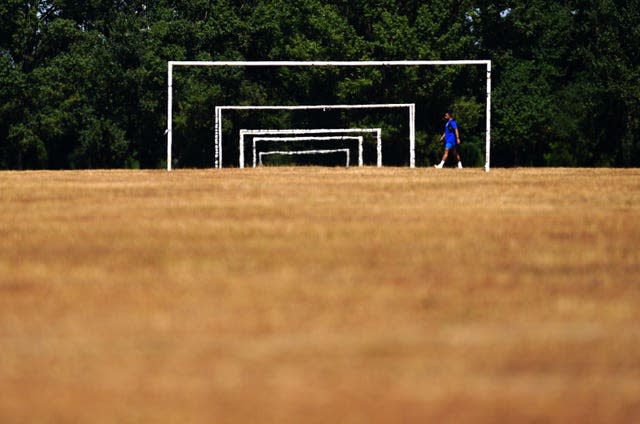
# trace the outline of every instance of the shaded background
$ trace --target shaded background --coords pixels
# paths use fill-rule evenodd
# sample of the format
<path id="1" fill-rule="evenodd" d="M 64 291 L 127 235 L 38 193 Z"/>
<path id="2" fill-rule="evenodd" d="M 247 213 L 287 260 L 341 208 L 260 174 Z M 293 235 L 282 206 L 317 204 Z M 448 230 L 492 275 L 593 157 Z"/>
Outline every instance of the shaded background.
<path id="1" fill-rule="evenodd" d="M 282 0 L 256 1 L 195 0 L 169 1 L 5 1 L 0 6 L 0 168 L 156 168 L 165 166 L 166 72 L 168 60 L 294 60 L 489 59 L 493 60 L 492 164 L 498 166 L 640 166 L 640 4 L 636 1 L 446 1 L 425 4 L 419 1 L 360 0 L 356 1 Z M 452 108 L 461 126 L 465 161 L 470 165 L 484 163 L 484 67 L 462 67 L 348 70 L 332 69 L 253 71 L 242 68 L 182 70 L 176 73 L 175 158 L 181 167 L 212 167 L 213 107 L 217 104 L 355 102 L 415 102 L 417 106 L 417 165 L 434 163 L 441 147 L 437 142 L 443 108 Z M 392 140 L 404 131 L 390 117 L 364 117 L 385 126 Z M 392 164 L 402 165 L 405 152 L 386 152 Z M 264 117 L 277 126 L 287 117 Z"/>

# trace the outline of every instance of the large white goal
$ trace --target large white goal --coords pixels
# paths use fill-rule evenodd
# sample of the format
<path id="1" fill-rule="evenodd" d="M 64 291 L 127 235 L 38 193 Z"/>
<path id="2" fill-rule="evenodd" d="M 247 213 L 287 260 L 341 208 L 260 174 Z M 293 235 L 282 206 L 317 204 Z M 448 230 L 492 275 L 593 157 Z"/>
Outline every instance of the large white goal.
<path id="1" fill-rule="evenodd" d="M 485 171 L 489 171 L 490 167 L 491 131 L 491 68 L 492 64 L 490 60 L 443 60 L 439 61 L 419 60 L 397 60 L 393 61 L 168 61 L 167 93 L 167 126 L 166 130 L 167 140 L 167 170 L 171 171 L 172 165 L 173 113 L 173 72 L 176 67 L 268 67 L 372 67 L 421 66 L 449 66 L 478 65 L 486 67 L 486 112 L 485 147 Z M 216 150 L 219 154 L 220 131 L 216 136 Z M 411 167 L 415 167 L 415 158 L 411 157 L 409 163 Z M 410 142 L 415 147 L 415 139 L 410 137 Z"/>

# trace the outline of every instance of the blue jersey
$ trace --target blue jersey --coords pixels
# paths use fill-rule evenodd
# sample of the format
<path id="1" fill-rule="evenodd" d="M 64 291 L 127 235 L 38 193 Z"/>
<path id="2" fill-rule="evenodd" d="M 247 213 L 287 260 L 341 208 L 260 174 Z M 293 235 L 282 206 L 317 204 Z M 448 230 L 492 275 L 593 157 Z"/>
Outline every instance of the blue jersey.
<path id="1" fill-rule="evenodd" d="M 456 137 L 455 130 L 458 128 L 455 119 L 449 119 L 445 125 L 445 130 L 444 128 L 445 136 L 445 143 L 448 144 L 456 145 Z"/>

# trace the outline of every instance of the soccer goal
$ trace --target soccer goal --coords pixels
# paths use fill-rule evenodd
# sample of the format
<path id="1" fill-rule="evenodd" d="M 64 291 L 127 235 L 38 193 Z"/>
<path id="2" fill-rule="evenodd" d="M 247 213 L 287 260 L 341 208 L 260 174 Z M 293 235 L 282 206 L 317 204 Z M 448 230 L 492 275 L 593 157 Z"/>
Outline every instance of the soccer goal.
<path id="1" fill-rule="evenodd" d="M 215 67 L 221 69 L 278 68 L 284 68 L 293 71 L 302 68 L 342 69 L 347 67 L 356 68 L 369 68 L 374 67 L 382 72 L 401 67 L 466 66 L 486 66 L 486 100 L 485 151 L 485 170 L 489 171 L 490 167 L 491 131 L 491 60 L 444 60 L 440 61 L 418 60 L 398 60 L 396 61 L 172 61 L 168 61 L 167 104 L 167 126 L 166 130 L 167 140 L 167 170 L 172 170 L 173 117 L 173 83 L 174 69 L 178 67 Z M 220 106 L 220 109 L 216 108 L 216 122 L 214 138 L 215 156 L 212 161 L 214 166 L 222 168 L 222 133 L 221 129 L 222 119 L 222 111 L 224 107 L 240 107 L 238 106 Z M 408 165 L 415 168 L 415 107 L 410 118 L 409 151 Z M 264 106 L 256 103 L 255 107 L 305 107 L 305 104 L 291 105 L 278 105 Z M 316 106 L 334 107 L 339 106 L 337 101 L 335 104 L 317 105 Z M 389 102 L 390 105 L 399 102 Z M 246 104 L 239 103 L 244 108 Z M 251 104 L 248 108 L 255 108 Z"/>
<path id="2" fill-rule="evenodd" d="M 223 141 L 222 134 L 223 118 L 222 111 L 227 110 L 258 110 L 262 111 L 269 110 L 320 110 L 324 111 L 331 110 L 388 109 L 406 109 L 406 114 L 408 133 L 407 133 L 410 166 L 415 168 L 415 104 L 368 104 L 338 105 L 314 105 L 270 106 L 216 106 L 215 111 L 215 168 L 222 168 L 222 145 Z M 244 135 L 266 134 L 263 131 L 272 131 L 272 134 L 287 134 L 290 130 L 292 134 L 348 133 L 364 133 L 377 131 L 376 146 L 376 166 L 382 166 L 382 146 L 381 129 L 372 129 L 354 128 L 350 129 L 329 128 L 325 129 L 298 129 L 270 130 L 241 130 L 239 144 L 239 167 L 244 168 Z"/>
<path id="3" fill-rule="evenodd" d="M 317 149 L 303 150 L 281 151 L 269 151 L 259 152 L 259 165 L 262 166 L 263 164 L 263 159 L 265 156 L 278 155 L 286 155 L 290 156 L 305 155 L 314 155 L 325 154 L 344 153 L 346 160 L 345 167 L 349 167 L 350 157 L 349 148 L 345 148 L 343 149 Z"/>
<path id="4" fill-rule="evenodd" d="M 292 137 L 253 137 L 252 147 L 253 167 L 257 165 L 256 160 L 257 142 L 291 142 L 338 141 L 350 140 L 357 141 L 358 162 L 358 166 L 363 166 L 363 136 L 296 136 Z M 347 167 L 350 163 L 349 158 L 350 154 L 347 152 Z M 329 153 L 324 149 L 320 149 L 319 153 Z M 339 149 L 336 151 L 342 151 L 345 149 Z"/>
<path id="5" fill-rule="evenodd" d="M 239 136 L 239 163 L 241 168 L 245 165 L 244 153 L 245 140 L 247 136 L 277 136 L 281 137 L 289 135 L 299 137 L 312 137 L 310 140 L 321 134 L 325 134 L 321 137 L 339 138 L 342 137 L 349 137 L 343 135 L 339 136 L 336 134 L 364 134 L 371 133 L 376 135 L 376 162 L 377 166 L 382 166 L 382 132 L 381 128 L 353 128 L 345 129 L 333 128 L 331 129 L 254 129 L 256 130 L 241 129 Z M 358 156 L 360 166 L 363 166 L 363 146 L 360 142 Z M 255 144 L 253 147 L 253 156 L 255 159 Z M 333 134 L 330 136 L 326 135 L 327 134 Z"/>

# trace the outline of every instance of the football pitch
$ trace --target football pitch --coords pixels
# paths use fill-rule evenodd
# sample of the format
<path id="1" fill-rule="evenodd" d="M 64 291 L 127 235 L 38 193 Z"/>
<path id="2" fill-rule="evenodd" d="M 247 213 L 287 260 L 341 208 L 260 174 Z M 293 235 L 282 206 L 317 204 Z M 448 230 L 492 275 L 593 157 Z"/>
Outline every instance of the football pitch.
<path id="1" fill-rule="evenodd" d="M 0 172 L 0 422 L 258 422 L 262 423 L 523 422 L 640 422 L 640 171 L 636 169 L 493 169 L 489 174 L 477 169 L 273 167 L 238 170 Z"/>

